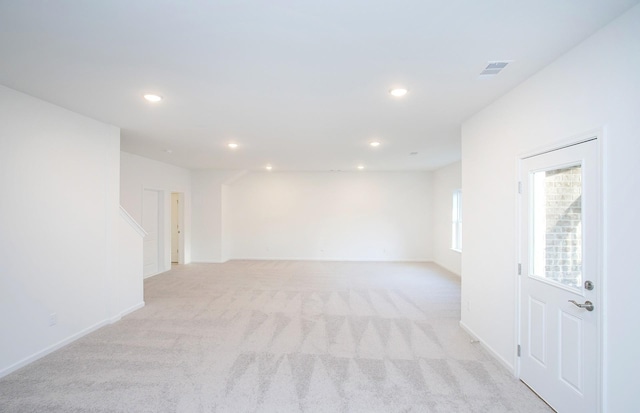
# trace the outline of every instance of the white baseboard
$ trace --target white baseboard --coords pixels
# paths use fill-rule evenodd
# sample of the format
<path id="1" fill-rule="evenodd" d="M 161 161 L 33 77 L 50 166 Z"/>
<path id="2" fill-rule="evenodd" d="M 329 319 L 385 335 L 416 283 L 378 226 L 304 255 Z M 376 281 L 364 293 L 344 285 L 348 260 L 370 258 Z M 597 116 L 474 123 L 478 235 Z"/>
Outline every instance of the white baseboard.
<path id="1" fill-rule="evenodd" d="M 509 362 L 497 353 L 494 349 L 489 346 L 471 329 L 462 321 L 460 321 L 459 324 L 461 328 L 475 340 L 477 340 L 482 347 L 486 350 L 504 367 L 510 372 L 515 375 L 515 370 L 513 364 Z"/>
<path id="2" fill-rule="evenodd" d="M 121 317 L 123 317 L 139 309 L 144 307 L 146 303 L 143 301 L 127 309 L 123 310 L 120 314 Z"/>
<path id="3" fill-rule="evenodd" d="M 170 270 L 164 270 L 156 273 L 143 276 L 143 279 L 147 279 L 155 276 L 166 272 Z"/>
<path id="4" fill-rule="evenodd" d="M 439 262 L 434 260 L 432 262 L 458 277 L 462 277 L 460 276 L 462 275 L 457 272 Z"/>
<path id="5" fill-rule="evenodd" d="M 88 334 L 89 334 L 108 324 L 116 322 L 128 314 L 145 306 L 145 302 L 143 301 L 122 311 L 116 316 L 104 321 L 99 322 L 48 347 L 31 355 L 4 369 L 0 370 L 0 378 L 1 378 L 37 360 L 73 342 Z"/>
<path id="6" fill-rule="evenodd" d="M 124 317 L 132 312 L 137 310 L 145 306 L 145 302 L 143 300 L 142 302 L 130 307 L 130 308 L 124 310 L 115 316 L 109 319 L 109 323 L 112 324 L 118 321 Z"/>
<path id="7" fill-rule="evenodd" d="M 414 263 L 433 263 L 432 259 L 408 259 L 355 259 L 324 257 L 232 257 L 227 261 L 309 261 L 332 262 L 380 262 L 401 263 L 405 262 Z M 206 261 L 198 261 L 202 263 Z"/>
<path id="8" fill-rule="evenodd" d="M 33 354 L 4 369 L 0 370 L 0 378 L 1 378 L 33 362 L 55 351 L 104 326 L 110 323 L 108 320 L 104 320 L 78 332 L 44 349 Z"/>

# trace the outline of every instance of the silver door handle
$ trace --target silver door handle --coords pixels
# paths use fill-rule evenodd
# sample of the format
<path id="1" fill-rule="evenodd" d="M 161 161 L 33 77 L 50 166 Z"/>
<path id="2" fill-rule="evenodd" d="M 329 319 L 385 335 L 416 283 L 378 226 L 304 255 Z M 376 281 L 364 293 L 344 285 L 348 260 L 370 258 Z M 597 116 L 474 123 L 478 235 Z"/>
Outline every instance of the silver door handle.
<path id="1" fill-rule="evenodd" d="M 586 300 L 584 304 L 577 303 L 577 302 L 573 300 L 569 300 L 568 302 L 572 303 L 577 306 L 577 307 L 586 309 L 588 311 L 592 311 L 594 310 L 594 306 L 592 302 Z"/>

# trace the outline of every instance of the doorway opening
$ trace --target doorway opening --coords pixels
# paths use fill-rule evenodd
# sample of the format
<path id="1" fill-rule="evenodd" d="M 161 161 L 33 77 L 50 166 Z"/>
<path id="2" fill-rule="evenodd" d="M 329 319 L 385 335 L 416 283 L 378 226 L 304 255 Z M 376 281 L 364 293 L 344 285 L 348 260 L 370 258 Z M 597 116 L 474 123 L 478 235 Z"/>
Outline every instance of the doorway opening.
<path id="1" fill-rule="evenodd" d="M 173 192 L 171 195 L 171 264 L 184 264 L 184 193 Z"/>

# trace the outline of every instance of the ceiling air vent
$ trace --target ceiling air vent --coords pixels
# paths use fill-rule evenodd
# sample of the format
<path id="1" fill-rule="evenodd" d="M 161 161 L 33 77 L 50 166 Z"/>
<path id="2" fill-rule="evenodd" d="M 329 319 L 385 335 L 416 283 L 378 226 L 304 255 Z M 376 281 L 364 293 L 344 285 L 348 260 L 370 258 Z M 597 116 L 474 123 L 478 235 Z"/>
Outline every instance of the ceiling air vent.
<path id="1" fill-rule="evenodd" d="M 487 63 L 487 65 L 484 70 L 480 73 L 480 76 L 494 76 L 501 72 L 511 61 L 492 61 Z"/>

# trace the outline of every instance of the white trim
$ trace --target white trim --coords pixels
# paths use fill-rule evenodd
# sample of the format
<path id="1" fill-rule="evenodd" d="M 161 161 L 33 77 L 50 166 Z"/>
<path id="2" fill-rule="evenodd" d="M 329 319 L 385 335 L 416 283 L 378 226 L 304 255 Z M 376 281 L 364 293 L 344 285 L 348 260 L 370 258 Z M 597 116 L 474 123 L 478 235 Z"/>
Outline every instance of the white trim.
<path id="1" fill-rule="evenodd" d="M 546 145 L 527 151 L 523 152 L 518 155 L 518 162 L 524 159 L 553 151 L 580 144 L 595 139 L 601 139 L 603 135 L 603 128 L 595 128 L 585 132 L 575 135 L 571 137 L 559 140 L 554 143 Z"/>
<path id="2" fill-rule="evenodd" d="M 120 216 L 142 237 L 146 237 L 147 233 L 137 221 L 121 206 L 119 208 Z"/>
<path id="3" fill-rule="evenodd" d="M 104 326 L 110 323 L 107 319 L 91 326 L 56 343 L 27 357 L 0 371 L 0 378 L 1 378 L 33 362 L 55 351 Z"/>
<path id="4" fill-rule="evenodd" d="M 112 324 L 120 320 L 127 315 L 145 306 L 145 302 L 143 301 L 122 311 L 118 314 L 115 316 L 110 318 L 108 322 Z"/>
<path id="5" fill-rule="evenodd" d="M 436 263 L 431 259 L 416 259 L 412 258 L 404 259 L 366 259 L 364 258 L 360 259 L 321 257 L 313 257 L 309 258 L 303 257 L 232 257 L 223 262 L 238 260 L 249 261 L 311 261 L 344 262 L 369 262 L 392 263 L 400 263 L 404 262 L 419 263 Z M 217 261 L 196 260 L 191 263 L 224 263 L 221 261 Z"/>
<path id="6" fill-rule="evenodd" d="M 444 265 L 436 261 L 426 261 L 424 262 L 429 262 L 434 264 L 451 273 L 460 278 L 461 276 L 462 275 L 447 266 Z"/>
<path id="7" fill-rule="evenodd" d="M 459 323 L 460 327 L 468 334 L 472 337 L 473 340 L 478 341 L 481 346 L 486 350 L 506 369 L 513 374 L 515 374 L 514 366 L 505 359 L 497 352 L 492 348 L 483 340 L 470 328 L 461 320 Z"/>
<path id="8" fill-rule="evenodd" d="M 605 160 L 604 156 L 605 144 L 605 127 L 601 127 L 597 132 L 596 137 L 598 170 L 597 185 L 597 196 L 600 201 L 596 206 L 597 215 L 598 235 L 596 238 L 597 246 L 597 266 L 596 271 L 599 271 L 601 287 L 597 291 L 597 299 L 602 309 L 598 315 L 597 322 L 597 328 L 599 336 L 598 353 L 600 377 L 598 379 L 597 407 L 599 412 L 605 411 L 605 402 L 607 369 L 605 346 L 607 345 L 606 334 L 607 328 L 606 319 L 608 304 L 605 292 L 607 289 L 607 276 L 605 263 L 606 255 L 605 220 L 606 201 L 605 192 L 604 178 L 605 174 Z"/>
<path id="9" fill-rule="evenodd" d="M 516 346 L 513 350 L 512 354 L 513 362 L 513 371 L 516 378 L 520 378 L 520 364 L 517 352 L 517 347 L 520 343 L 521 332 L 520 323 L 520 304 L 521 278 L 520 276 L 522 259 L 521 258 L 521 244 L 520 246 L 522 232 L 521 215 L 522 184 L 520 180 L 522 171 L 522 163 L 523 157 L 516 157 L 516 188 L 514 192 L 515 208 L 516 212 L 515 219 L 515 238 L 514 243 L 516 251 L 513 274 L 515 274 L 516 279 L 514 283 L 515 288 L 514 295 L 515 296 L 514 305 L 515 314 L 514 319 L 514 342 Z"/>
<path id="10" fill-rule="evenodd" d="M 150 278 L 163 273 L 170 271 L 170 270 L 171 269 L 167 270 L 160 271 L 156 273 L 151 274 L 144 276 L 143 275 L 143 280 L 146 279 Z"/>

